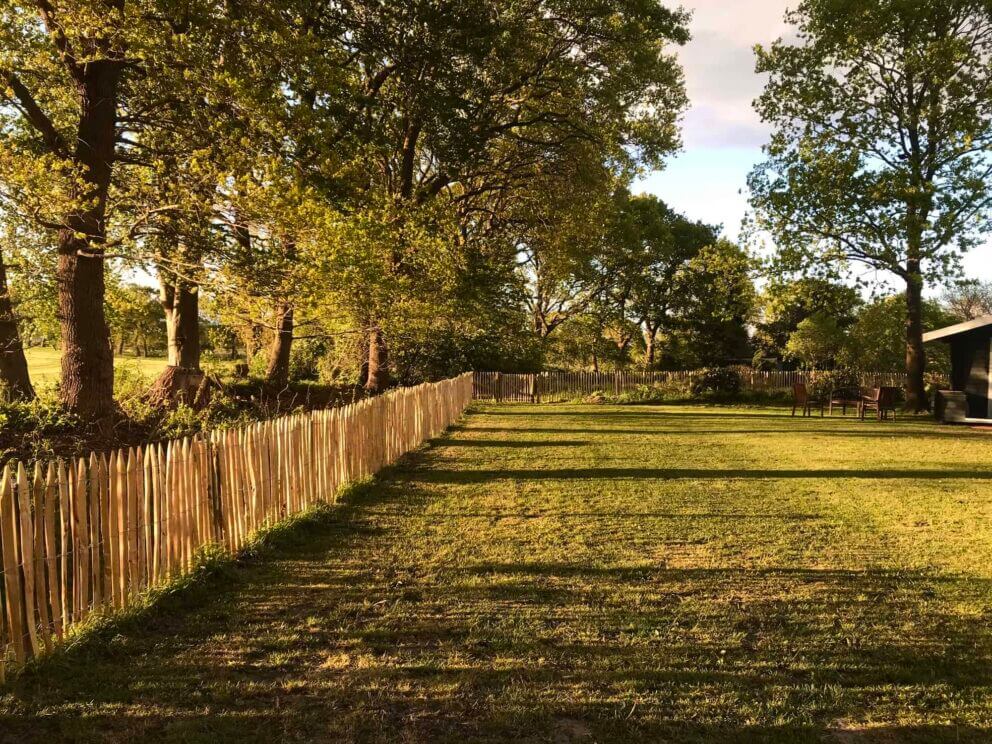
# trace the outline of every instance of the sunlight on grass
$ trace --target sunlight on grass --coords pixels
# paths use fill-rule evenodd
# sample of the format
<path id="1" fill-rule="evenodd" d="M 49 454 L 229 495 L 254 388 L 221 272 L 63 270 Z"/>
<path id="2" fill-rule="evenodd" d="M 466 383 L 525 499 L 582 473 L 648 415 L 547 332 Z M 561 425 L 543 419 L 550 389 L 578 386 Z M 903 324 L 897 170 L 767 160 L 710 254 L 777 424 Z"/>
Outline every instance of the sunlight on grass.
<path id="1" fill-rule="evenodd" d="M 35 386 L 44 387 L 56 384 L 59 380 L 61 360 L 61 350 L 47 347 L 33 347 L 25 349 L 25 353 L 32 382 Z M 152 357 L 138 357 L 130 355 L 115 356 L 115 366 L 119 368 L 124 367 L 137 371 L 144 377 L 151 379 L 156 378 L 166 366 L 168 361 L 164 358 Z"/>
<path id="2" fill-rule="evenodd" d="M 0 697 L 0 726 L 19 739 L 161 739 L 179 741 L 367 740 L 388 741 L 915 741 L 988 741 L 992 722 L 992 436 L 912 419 L 891 424 L 836 418 L 794 419 L 776 410 L 678 407 L 532 406 L 484 406 L 435 446 L 353 493 L 319 521 L 283 535 L 280 549 L 173 607 L 52 669 L 26 675 Z"/>

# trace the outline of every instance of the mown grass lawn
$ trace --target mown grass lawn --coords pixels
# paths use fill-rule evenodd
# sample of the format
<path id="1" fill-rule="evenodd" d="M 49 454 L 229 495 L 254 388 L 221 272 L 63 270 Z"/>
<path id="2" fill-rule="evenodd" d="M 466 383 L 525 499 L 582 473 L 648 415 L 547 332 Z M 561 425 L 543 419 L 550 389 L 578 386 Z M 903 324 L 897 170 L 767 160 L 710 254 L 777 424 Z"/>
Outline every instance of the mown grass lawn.
<path id="1" fill-rule="evenodd" d="M 61 350 L 47 347 L 32 347 L 25 349 L 25 354 L 28 365 L 29 372 L 33 385 L 42 387 L 57 384 L 60 375 L 61 363 Z M 138 357 L 130 355 L 116 356 L 115 366 L 127 368 L 151 379 L 155 378 L 166 368 L 167 360 L 163 357 Z"/>
<path id="2" fill-rule="evenodd" d="M 778 410 L 674 407 L 532 406 L 482 407 L 446 438 L 357 492 L 269 555 L 211 580 L 114 633 L 108 645 L 93 644 L 23 677 L 0 695 L 0 740 L 325 741 L 397 741 L 950 742 L 992 739 L 992 435 L 912 420 L 888 423 L 792 418 Z"/>

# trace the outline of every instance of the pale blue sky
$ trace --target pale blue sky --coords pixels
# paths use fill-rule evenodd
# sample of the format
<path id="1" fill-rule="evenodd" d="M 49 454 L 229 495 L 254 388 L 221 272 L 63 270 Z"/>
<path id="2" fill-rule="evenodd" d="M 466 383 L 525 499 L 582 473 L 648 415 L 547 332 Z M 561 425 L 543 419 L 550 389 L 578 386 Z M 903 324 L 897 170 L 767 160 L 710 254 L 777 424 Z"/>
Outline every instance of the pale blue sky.
<path id="1" fill-rule="evenodd" d="M 767 141 L 768 131 L 751 108 L 751 102 L 762 90 L 763 78 L 754 73 L 753 44 L 768 43 L 788 33 L 783 17 L 786 8 L 795 4 L 795 0 L 684 0 L 683 5 L 693 12 L 693 40 L 678 52 L 684 68 L 691 107 L 683 123 L 684 152 L 671 159 L 663 171 L 650 174 L 635 186 L 634 190 L 654 193 L 675 209 L 694 219 L 723 224 L 726 236 L 736 240 L 747 208 L 746 178 L 753 165 L 761 160 L 761 146 Z M 969 255 L 965 261 L 966 275 L 992 281 L 992 243 L 988 244 Z"/>

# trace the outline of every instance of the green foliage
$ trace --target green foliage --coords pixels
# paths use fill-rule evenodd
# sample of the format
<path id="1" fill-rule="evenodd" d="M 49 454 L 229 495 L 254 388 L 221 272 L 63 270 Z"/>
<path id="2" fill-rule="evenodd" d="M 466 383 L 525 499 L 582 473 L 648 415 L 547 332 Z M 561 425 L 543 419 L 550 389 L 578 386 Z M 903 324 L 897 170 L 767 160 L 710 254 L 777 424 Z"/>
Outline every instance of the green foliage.
<path id="1" fill-rule="evenodd" d="M 196 409 L 184 404 L 180 404 L 165 412 L 161 412 L 154 422 L 153 438 L 166 440 L 180 438 L 211 430 L 232 428 L 246 425 L 265 417 L 265 413 L 247 406 L 236 398 L 222 391 L 212 391 L 208 405 L 200 409 Z"/>
<path id="2" fill-rule="evenodd" d="M 732 395 L 740 392 L 743 385 L 740 374 L 734 370 L 723 368 L 710 368 L 701 370 L 692 378 L 691 391 L 694 395 L 702 395 L 707 393 Z"/>
<path id="3" fill-rule="evenodd" d="M 905 295 L 898 294 L 880 298 L 865 306 L 860 312 L 856 322 L 848 331 L 845 350 L 840 356 L 840 361 L 845 365 L 868 371 L 897 371 L 903 368 L 906 353 L 905 332 Z M 923 308 L 924 326 L 926 330 L 934 330 L 957 322 L 957 318 L 949 313 L 938 301 L 924 301 Z M 939 374 L 949 374 L 950 364 L 948 348 L 943 344 L 928 344 L 925 349 L 928 356 L 928 366 L 932 372 Z"/>
<path id="4" fill-rule="evenodd" d="M 992 142 L 992 9 L 985 0 L 950 0 L 935 2 L 804 0 L 786 17 L 795 27 L 794 42 L 778 41 L 767 48 L 757 47 L 757 72 L 769 75 L 764 92 L 755 105 L 762 119 L 774 128 L 765 162 L 755 168 L 748 181 L 756 214 L 755 229 L 771 233 L 778 247 L 778 264 L 786 270 L 833 275 L 846 273 L 854 262 L 906 283 L 906 367 L 910 408 L 925 409 L 922 298 L 926 284 L 947 281 L 960 271 L 960 257 L 980 242 L 992 224 L 992 182 L 987 154 Z"/>
<path id="5" fill-rule="evenodd" d="M 438 380 L 472 370 L 495 369 L 508 372 L 537 370 L 540 366 L 541 352 L 538 340 L 526 329 L 526 320 L 522 313 L 495 313 L 491 311 L 478 317 L 456 318 L 438 317 L 434 324 L 413 328 L 406 325 L 404 333 L 392 336 L 395 340 L 391 351 L 397 378 L 402 384 L 413 384 L 425 380 Z"/>
<path id="6" fill-rule="evenodd" d="M 107 309 L 107 320 L 111 329 L 111 337 L 118 353 L 122 353 L 129 344 L 136 353 L 147 355 L 151 354 L 162 355 L 165 349 L 164 313 L 155 290 L 143 285 L 125 282 L 113 273 L 109 273 L 107 279 L 106 305 Z"/>
<path id="7" fill-rule="evenodd" d="M 820 369 L 831 366 L 833 362 L 843 350 L 846 339 L 844 331 L 834 316 L 819 312 L 800 322 L 795 330 L 790 335 L 784 350 L 788 358 L 796 360 L 806 369 Z"/>
<path id="8" fill-rule="evenodd" d="M 610 401 L 619 404 L 659 404 L 667 402 L 681 402 L 691 400 L 699 396 L 693 390 L 689 380 L 680 379 L 678 380 L 668 380 L 647 385 L 639 385 L 632 390 L 626 391 L 617 396 L 611 397 Z"/>
<path id="9" fill-rule="evenodd" d="M 290 379 L 294 381 L 317 381 L 320 377 L 321 361 L 327 354 L 327 343 L 322 339 L 305 339 L 294 343 L 290 360 Z"/>
<path id="10" fill-rule="evenodd" d="M 259 380 L 264 379 L 268 365 L 269 357 L 268 349 L 264 348 L 257 351 L 250 359 L 248 363 L 249 372 L 249 376 Z"/>
<path id="11" fill-rule="evenodd" d="M 138 422 L 146 422 L 154 419 L 158 414 L 157 410 L 146 400 L 145 394 L 152 380 L 139 369 L 128 365 L 115 365 L 115 397 L 122 411 L 128 419 Z"/>
<path id="12" fill-rule="evenodd" d="M 861 387 L 861 374 L 855 369 L 842 367 L 830 370 L 820 370 L 813 374 L 809 386 L 809 390 L 812 395 L 823 398 L 836 391 L 846 391 L 856 396 Z"/>
<path id="13" fill-rule="evenodd" d="M 59 406 L 52 400 L 38 398 L 31 401 L 13 401 L 0 404 L 0 429 L 34 433 L 48 436 L 69 433 L 78 428 L 80 423 L 79 419 Z"/>
<path id="14" fill-rule="evenodd" d="M 771 77 L 756 106 L 763 120 L 775 126 L 766 163 L 756 169 L 749 180 L 760 226 L 771 230 L 781 248 L 781 262 L 800 269 L 810 262 L 829 267 L 848 259 L 904 277 L 918 273 L 940 281 L 955 267 L 958 256 L 977 243 L 988 224 L 989 214 L 983 208 L 992 187 L 981 152 L 992 142 L 992 34 L 992 15 L 986 3 L 969 0 L 916 3 L 870 0 L 856 4 L 819 0 L 804 0 L 787 18 L 796 27 L 797 43 L 779 41 L 767 48 L 758 47 L 758 71 Z"/>
<path id="15" fill-rule="evenodd" d="M 624 338 L 629 340 L 627 346 L 618 345 L 614 328 L 622 322 L 612 315 L 600 312 L 603 307 L 595 305 L 587 312 L 579 314 L 563 325 L 546 342 L 543 362 L 546 368 L 570 369 L 576 367 L 591 369 L 624 369 L 629 361 L 629 346 L 640 341 L 629 328 L 624 329 Z"/>
<path id="16" fill-rule="evenodd" d="M 756 348 L 754 362 L 757 367 L 779 363 L 787 358 L 786 346 L 791 336 L 803 321 L 815 315 L 832 317 L 839 328 L 844 329 L 851 325 L 862 302 L 857 288 L 826 279 L 812 277 L 784 278 L 773 274 L 768 284 L 757 298 L 755 327 L 753 342 Z"/>
<path id="17" fill-rule="evenodd" d="M 674 295 L 675 330 L 666 339 L 673 348 L 669 353 L 678 361 L 678 366 L 691 369 L 711 365 L 727 365 L 750 359 L 752 355 L 747 325 L 753 311 L 755 292 L 751 277 L 752 261 L 746 251 L 725 239 L 701 250 L 676 276 L 677 289 Z"/>
<path id="18" fill-rule="evenodd" d="M 679 65 L 668 47 L 688 41 L 687 13 L 653 2 L 609 4 L 588 0 L 518 4 L 479 0 L 460 3 L 350 3 L 346 12 L 318 13 L 307 2 L 243 3 L 197 8 L 114 3 L 96 13 L 89 3 L 71 0 L 46 11 L 41 23 L 34 8 L 1 1 L 0 67 L 6 82 L 0 102 L 0 200 L 32 245 L 24 277 L 52 271 L 54 236 L 73 236 L 94 252 L 113 247 L 115 271 L 156 273 L 164 285 L 189 285 L 210 301 L 205 347 L 255 355 L 273 328 L 274 307 L 292 306 L 299 335 L 381 332 L 393 354 L 394 375 L 405 380 L 437 375 L 487 358 L 530 367 L 540 360 L 533 343 L 519 340 L 522 279 L 515 272 L 520 246 L 545 240 L 566 248 L 578 236 L 590 251 L 601 234 L 588 216 L 641 166 L 656 165 L 679 145 L 678 120 L 687 103 Z M 161 348 L 160 311 L 149 292 L 110 276 L 106 303 L 117 347 L 134 344 L 141 353 Z M 118 126 L 92 164 L 71 145 L 96 101 L 106 107 L 101 133 Z M 307 349 L 294 355 L 297 378 L 341 375 L 361 362 L 324 364 L 348 344 L 326 352 Z M 38 338 L 54 338 L 53 327 L 38 313 Z M 435 342 L 428 331 L 439 324 L 454 337 Z M 69 346 L 104 342 L 67 333 Z M 85 229 L 62 230 L 85 211 Z M 84 92 L 97 78 L 105 88 L 99 97 Z M 573 209 L 558 209 L 563 196 Z M 100 65 L 88 64 L 97 49 Z"/>

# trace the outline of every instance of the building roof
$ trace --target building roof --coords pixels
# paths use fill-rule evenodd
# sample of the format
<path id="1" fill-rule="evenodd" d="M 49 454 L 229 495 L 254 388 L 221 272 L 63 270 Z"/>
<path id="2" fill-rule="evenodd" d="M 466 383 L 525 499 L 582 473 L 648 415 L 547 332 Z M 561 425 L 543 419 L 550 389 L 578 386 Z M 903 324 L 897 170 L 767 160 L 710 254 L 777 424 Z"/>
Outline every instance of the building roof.
<path id="1" fill-rule="evenodd" d="M 975 319 L 923 334 L 923 342 L 929 342 L 939 340 L 946 340 L 952 337 L 973 331 L 988 327 L 992 332 L 992 315 L 987 315 Z"/>

